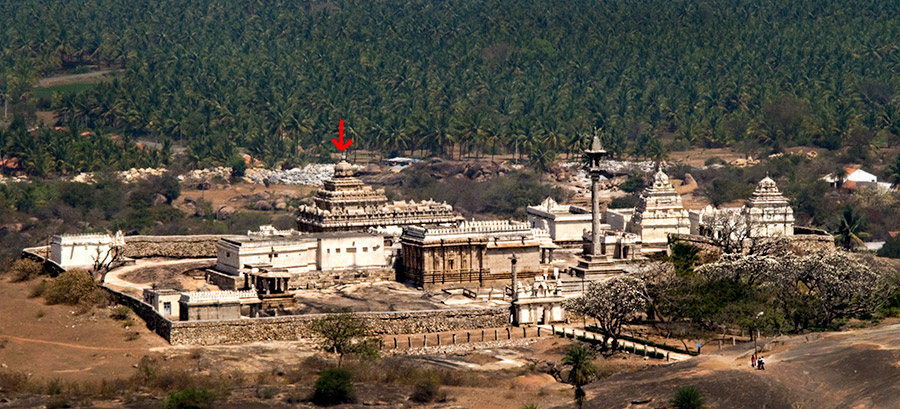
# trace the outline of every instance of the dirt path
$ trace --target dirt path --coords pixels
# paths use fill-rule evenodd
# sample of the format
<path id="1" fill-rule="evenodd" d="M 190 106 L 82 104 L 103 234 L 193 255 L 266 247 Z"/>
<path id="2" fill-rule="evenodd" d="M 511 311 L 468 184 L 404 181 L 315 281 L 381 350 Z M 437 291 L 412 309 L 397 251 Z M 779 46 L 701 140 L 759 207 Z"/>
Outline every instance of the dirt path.
<path id="1" fill-rule="evenodd" d="M 124 280 L 121 277 L 126 274 L 140 269 L 163 266 L 168 267 L 183 265 L 186 266 L 200 262 L 215 262 L 212 257 L 207 259 L 192 259 L 164 260 L 142 259 L 136 260 L 135 264 L 121 267 L 108 272 L 104 278 L 104 285 L 110 288 L 123 291 L 136 292 L 140 293 L 145 288 L 151 287 L 153 283 L 136 283 Z"/>
<path id="2" fill-rule="evenodd" d="M 37 87 L 47 87 L 63 85 L 75 83 L 94 82 L 108 75 L 115 75 L 124 71 L 120 69 L 110 70 L 95 71 L 79 74 L 72 74 L 56 76 L 40 79 L 38 82 Z"/>
<path id="3" fill-rule="evenodd" d="M 27 343 L 36 343 L 74 348 L 87 350 L 108 351 L 144 351 L 148 349 L 143 347 L 133 348 L 124 348 L 102 347 L 88 346 L 69 343 L 51 341 L 29 338 L 18 337 L 14 336 L 6 335 L 2 338 L 10 340 Z"/>

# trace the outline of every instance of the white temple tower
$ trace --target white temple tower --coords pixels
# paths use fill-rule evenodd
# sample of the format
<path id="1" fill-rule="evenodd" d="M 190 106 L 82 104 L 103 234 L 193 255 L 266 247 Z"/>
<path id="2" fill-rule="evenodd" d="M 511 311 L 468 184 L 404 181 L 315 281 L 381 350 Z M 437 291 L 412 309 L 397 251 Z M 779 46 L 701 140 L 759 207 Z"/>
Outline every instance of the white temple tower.
<path id="1" fill-rule="evenodd" d="M 785 197 L 779 191 L 774 180 L 767 176 L 758 183 L 756 190 L 742 210 L 751 229 L 751 236 L 758 237 L 790 236 L 794 234 L 794 218 L 793 211 Z"/>
<path id="2" fill-rule="evenodd" d="M 690 222 L 688 212 L 684 209 L 681 198 L 675 190 L 668 177 L 660 167 L 654 175 L 653 183 L 644 190 L 627 230 L 640 235 L 643 245 L 643 251 L 666 250 L 668 243 L 668 234 L 690 234 Z"/>

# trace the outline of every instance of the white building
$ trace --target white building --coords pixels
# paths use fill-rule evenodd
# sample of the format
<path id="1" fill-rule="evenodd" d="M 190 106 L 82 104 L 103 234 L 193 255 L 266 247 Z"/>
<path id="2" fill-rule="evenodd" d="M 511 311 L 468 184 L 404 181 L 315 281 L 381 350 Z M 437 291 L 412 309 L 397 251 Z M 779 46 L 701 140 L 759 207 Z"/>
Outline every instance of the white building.
<path id="1" fill-rule="evenodd" d="M 298 274 L 316 271 L 333 271 L 353 269 L 382 268 L 387 267 L 390 253 L 385 251 L 383 236 L 367 232 L 300 233 L 294 230 L 279 231 L 269 226 L 262 226 L 259 232 L 250 232 L 245 236 L 222 238 L 217 244 L 217 261 L 216 270 L 232 275 L 261 270 L 277 270 L 292 274 Z"/>
<path id="2" fill-rule="evenodd" d="M 284 269 L 291 273 L 299 273 L 308 272 L 316 269 L 317 247 L 316 239 L 292 230 L 284 231 L 278 231 L 270 226 L 262 226 L 259 232 L 250 232 L 245 236 L 222 238 L 217 243 L 217 259 L 216 270 L 229 274 L 235 275 L 255 269 L 266 268 L 275 268 Z"/>
<path id="3" fill-rule="evenodd" d="M 642 251 L 646 252 L 655 250 L 660 251 L 665 250 L 668 245 L 668 234 L 688 234 L 690 230 L 690 222 L 688 212 L 683 206 L 681 197 L 676 192 L 667 175 L 660 169 L 655 173 L 653 183 L 645 189 L 629 223 L 627 223 L 627 231 L 640 235 L 642 243 Z"/>
<path id="4" fill-rule="evenodd" d="M 524 285 L 520 282 L 517 283 L 516 293 L 512 298 L 512 313 L 511 322 L 515 325 L 539 325 L 566 321 L 563 303 L 566 299 L 563 294 L 561 282 L 556 271 L 551 279 L 545 274 L 535 277 L 534 281 Z"/>
<path id="5" fill-rule="evenodd" d="M 743 214 L 747 219 L 751 230 L 751 237 L 765 237 L 790 236 L 794 234 L 794 218 L 793 211 L 785 197 L 780 192 L 775 182 L 767 176 L 759 182 L 757 188 L 742 210 Z"/>
<path id="6" fill-rule="evenodd" d="M 738 208 L 726 208 L 716 209 L 711 206 L 699 211 L 691 211 L 689 215 L 690 223 L 690 234 L 711 236 L 717 234 L 716 229 L 712 222 L 721 216 L 725 216 L 733 218 L 741 218 L 749 237 L 765 237 L 792 236 L 794 232 L 794 218 L 793 211 L 785 197 L 780 193 L 775 182 L 767 176 L 759 182 L 755 191 L 745 206 Z"/>
<path id="7" fill-rule="evenodd" d="M 387 266 L 387 259 L 391 256 L 390 251 L 385 249 L 383 236 L 374 233 L 364 232 L 329 232 L 325 233 L 316 233 L 309 235 L 317 239 L 317 256 L 316 269 L 323 271 L 331 271 L 352 269 L 383 268 Z"/>
<path id="8" fill-rule="evenodd" d="M 544 229 L 548 231 L 553 242 L 559 245 L 567 247 L 577 247 L 581 245 L 583 231 L 591 229 L 592 215 L 589 209 L 571 205 L 561 205 L 549 196 L 539 205 L 526 207 L 527 219 L 530 227 L 534 229 Z M 608 230 L 609 225 L 601 225 L 601 229 Z"/>
<path id="9" fill-rule="evenodd" d="M 145 288 L 143 291 L 143 301 L 147 304 L 151 305 L 154 309 L 162 315 L 167 317 L 172 316 L 176 317 L 180 316 L 179 302 L 181 298 L 181 292 L 173 289 L 151 289 Z"/>
<path id="10" fill-rule="evenodd" d="M 883 190 L 889 190 L 892 186 L 890 183 L 878 182 L 878 177 L 857 167 L 847 167 L 845 170 L 846 176 L 840 181 L 834 173 L 826 175 L 822 179 L 830 184 L 835 189 L 839 187 L 850 190 L 856 190 L 862 188 L 877 188 Z"/>
<path id="11" fill-rule="evenodd" d="M 111 256 L 111 248 L 124 246 L 124 239 L 121 232 L 117 232 L 114 236 L 102 233 L 93 234 L 61 235 L 53 236 L 51 240 L 51 259 L 65 269 L 74 268 L 92 268 L 98 260 L 107 261 Z"/>

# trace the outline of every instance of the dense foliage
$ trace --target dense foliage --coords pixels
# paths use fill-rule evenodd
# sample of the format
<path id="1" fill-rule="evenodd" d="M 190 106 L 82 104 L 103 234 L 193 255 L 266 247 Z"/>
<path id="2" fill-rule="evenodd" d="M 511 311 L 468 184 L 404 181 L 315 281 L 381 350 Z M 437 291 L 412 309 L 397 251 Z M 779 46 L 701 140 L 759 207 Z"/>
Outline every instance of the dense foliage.
<path id="1" fill-rule="evenodd" d="M 326 369 L 321 372 L 314 385 L 312 401 L 317 404 L 326 406 L 352 402 L 355 400 L 352 382 L 352 376 L 350 372 L 344 369 Z"/>
<path id="2" fill-rule="evenodd" d="M 730 254 L 716 262 L 699 266 L 692 275 L 656 265 L 641 276 L 647 286 L 651 315 L 664 323 L 683 321 L 708 329 L 762 327 L 775 332 L 805 330 L 815 328 L 829 328 L 849 318 L 871 315 L 883 307 L 896 287 L 896 272 L 888 273 L 865 258 L 839 251 L 827 251 L 800 257 L 795 255 L 784 257 Z"/>
<path id="3" fill-rule="evenodd" d="M 475 182 L 467 178 L 438 178 L 423 165 L 415 167 L 406 172 L 400 186 L 387 188 L 389 198 L 409 200 L 432 199 L 439 202 L 445 202 L 453 206 L 454 210 L 467 217 L 486 213 L 502 217 L 511 217 L 521 220 L 526 218 L 525 207 L 542 202 L 547 197 L 552 197 L 560 202 L 567 198 L 567 194 L 563 189 L 542 182 L 537 174 L 529 172 L 515 171 L 480 182 Z"/>
<path id="4" fill-rule="evenodd" d="M 149 0 L 144 2 L 24 0 L 0 4 L 0 94 L 18 110 L 36 106 L 28 98 L 38 77 L 88 63 L 125 68 L 121 76 L 81 92 L 56 96 L 52 104 L 64 122 L 72 120 L 92 128 L 109 127 L 130 138 L 144 136 L 186 144 L 188 157 L 196 164 L 229 161 L 237 145 L 272 165 L 300 161 L 304 154 L 332 150 L 328 141 L 342 117 L 355 146 L 388 152 L 425 150 L 437 154 L 517 152 L 535 155 L 539 166 L 557 153 L 570 153 L 593 127 L 603 127 L 607 148 L 618 154 L 658 155 L 660 138 L 670 147 L 732 145 L 744 150 L 813 144 L 831 149 L 847 147 L 850 156 L 865 158 L 872 143 L 895 143 L 900 129 L 900 104 L 894 94 L 900 80 L 895 74 L 900 63 L 900 10 L 889 2 L 871 0 L 768 2 L 749 0 L 630 0 L 549 2 L 388 0 L 384 2 L 332 1 Z"/>

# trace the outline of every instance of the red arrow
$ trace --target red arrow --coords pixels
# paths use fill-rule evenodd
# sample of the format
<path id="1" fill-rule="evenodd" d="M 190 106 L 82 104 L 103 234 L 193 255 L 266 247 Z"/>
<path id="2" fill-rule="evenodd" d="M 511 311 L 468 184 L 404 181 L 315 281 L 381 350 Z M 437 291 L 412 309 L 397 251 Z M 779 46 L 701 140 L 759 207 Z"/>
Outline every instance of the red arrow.
<path id="1" fill-rule="evenodd" d="M 333 142 L 337 150 L 342 151 L 349 147 L 352 143 L 352 139 L 348 139 L 345 143 L 344 138 L 344 120 L 341 119 L 339 122 L 339 139 L 332 138 L 332 142 Z"/>

